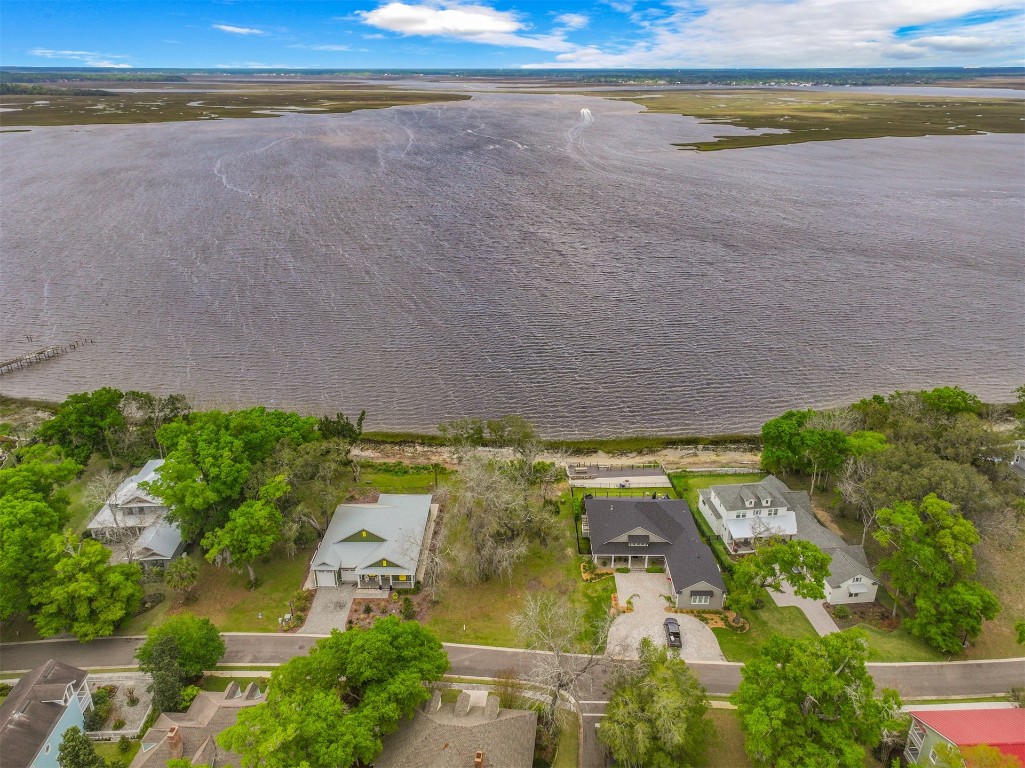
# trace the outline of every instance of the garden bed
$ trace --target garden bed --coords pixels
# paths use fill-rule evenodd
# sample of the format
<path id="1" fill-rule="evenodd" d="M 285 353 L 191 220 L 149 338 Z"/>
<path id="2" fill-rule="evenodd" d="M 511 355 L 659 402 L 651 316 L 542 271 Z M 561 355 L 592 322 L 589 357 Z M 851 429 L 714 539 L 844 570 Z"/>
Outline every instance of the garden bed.
<path id="1" fill-rule="evenodd" d="M 826 609 L 841 630 L 845 630 L 861 624 L 868 625 L 885 632 L 894 632 L 900 625 L 901 621 L 900 617 L 892 617 L 892 610 L 887 608 L 876 602 L 844 605 L 826 605 Z"/>
<path id="2" fill-rule="evenodd" d="M 423 621 L 431 604 L 429 597 L 425 591 L 414 592 L 410 590 L 397 590 L 390 593 L 389 598 L 353 598 L 345 627 L 370 628 L 379 617 L 396 616 L 403 619 Z"/>
<path id="3" fill-rule="evenodd" d="M 93 674 L 89 676 L 89 688 L 97 709 L 101 717 L 106 713 L 102 723 L 95 723 L 96 727 L 89 732 L 90 737 L 102 739 L 117 739 L 121 734 L 136 738 L 150 711 L 152 695 L 147 689 L 151 681 L 149 675 L 141 674 L 115 674 L 101 675 Z M 103 699 L 107 700 L 106 704 L 101 703 Z"/>

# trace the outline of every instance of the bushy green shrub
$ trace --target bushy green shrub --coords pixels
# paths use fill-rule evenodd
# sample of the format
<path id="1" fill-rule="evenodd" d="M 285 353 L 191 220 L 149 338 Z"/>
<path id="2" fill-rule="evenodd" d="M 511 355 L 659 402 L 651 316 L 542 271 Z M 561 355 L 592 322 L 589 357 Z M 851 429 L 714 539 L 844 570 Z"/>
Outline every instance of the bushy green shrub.
<path id="1" fill-rule="evenodd" d="M 835 617 L 839 619 L 847 619 L 851 616 L 850 611 L 845 605 L 839 605 L 835 606 L 833 612 Z"/>
<path id="2" fill-rule="evenodd" d="M 132 748 L 132 744 L 130 739 L 125 735 L 120 737 L 118 744 L 118 749 L 121 753 L 125 753 L 129 752 Z"/>
<path id="3" fill-rule="evenodd" d="M 630 573 L 631 569 L 628 567 L 620 567 L 615 569 L 617 573 Z"/>
<path id="4" fill-rule="evenodd" d="M 199 694 L 200 692 L 200 688 L 194 685 L 188 685 L 181 690 L 179 710 L 184 711 L 188 709 Z"/>
<path id="5" fill-rule="evenodd" d="M 408 620 L 412 620 L 416 618 L 416 609 L 412 601 L 409 597 L 403 597 L 401 612 L 403 619 Z"/>

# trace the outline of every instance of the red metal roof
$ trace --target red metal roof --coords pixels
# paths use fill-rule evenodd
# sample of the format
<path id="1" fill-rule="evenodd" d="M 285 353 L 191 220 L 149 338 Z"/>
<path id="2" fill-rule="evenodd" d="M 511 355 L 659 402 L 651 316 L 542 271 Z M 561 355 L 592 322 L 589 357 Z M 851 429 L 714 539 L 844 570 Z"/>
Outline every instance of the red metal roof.
<path id="1" fill-rule="evenodd" d="M 1025 764 L 1025 709 L 1008 709 L 940 710 L 913 710 L 909 713 L 959 747 L 985 744 L 998 748 L 1003 753 L 1016 756 Z"/>

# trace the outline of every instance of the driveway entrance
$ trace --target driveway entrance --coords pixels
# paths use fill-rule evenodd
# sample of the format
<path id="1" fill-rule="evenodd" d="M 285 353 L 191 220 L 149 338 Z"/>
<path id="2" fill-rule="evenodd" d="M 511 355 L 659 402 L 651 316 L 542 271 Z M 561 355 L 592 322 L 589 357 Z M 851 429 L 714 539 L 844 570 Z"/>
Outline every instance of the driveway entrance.
<path id="1" fill-rule="evenodd" d="M 648 637 L 657 645 L 665 646 L 664 620 L 671 615 L 680 623 L 682 644 L 680 655 L 685 661 L 720 661 L 724 659 L 714 634 L 707 626 L 693 616 L 666 612 L 669 602 L 662 596 L 671 594 L 672 586 L 665 574 L 654 574 L 643 572 L 633 572 L 626 574 L 615 574 L 619 603 L 624 606 L 632 598 L 634 611 L 617 616 L 610 630 L 606 654 L 615 658 L 637 659 L 641 638 Z"/>

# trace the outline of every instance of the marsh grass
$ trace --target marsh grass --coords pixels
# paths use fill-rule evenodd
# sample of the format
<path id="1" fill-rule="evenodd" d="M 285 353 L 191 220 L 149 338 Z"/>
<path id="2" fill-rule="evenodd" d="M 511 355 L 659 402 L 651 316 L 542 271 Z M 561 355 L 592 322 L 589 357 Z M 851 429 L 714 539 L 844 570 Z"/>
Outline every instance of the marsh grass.
<path id="1" fill-rule="evenodd" d="M 1025 114 L 1020 100 L 953 97 L 900 96 L 864 93 L 846 93 L 794 90 L 717 90 L 680 92 L 661 91 L 657 94 L 641 92 L 618 94 L 614 98 L 636 102 L 652 113 L 671 113 L 699 117 L 703 123 L 719 123 L 757 131 L 771 130 L 784 132 L 716 136 L 714 141 L 680 143 L 675 146 L 702 151 L 794 144 L 807 142 L 890 137 L 917 137 L 929 135 L 966 135 L 986 133 L 1025 133 Z"/>

